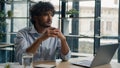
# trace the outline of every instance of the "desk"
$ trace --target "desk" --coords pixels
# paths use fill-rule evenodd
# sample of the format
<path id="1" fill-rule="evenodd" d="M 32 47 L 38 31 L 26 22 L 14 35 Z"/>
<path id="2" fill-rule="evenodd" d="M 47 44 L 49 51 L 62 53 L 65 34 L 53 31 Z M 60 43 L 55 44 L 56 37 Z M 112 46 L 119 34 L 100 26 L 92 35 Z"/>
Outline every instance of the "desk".
<path id="1" fill-rule="evenodd" d="M 34 62 L 34 65 L 39 64 L 49 64 L 56 65 L 56 67 L 54 68 L 85 68 L 83 67 L 77 66 L 70 64 L 70 62 L 77 61 L 79 61 L 77 60 L 81 58 L 73 58 L 69 60 L 70 61 L 63 62 L 60 60 L 56 60 L 56 62 L 52 61 L 46 61 Z M 120 68 L 120 64 L 116 62 L 110 62 L 112 63 L 100 66 L 94 67 L 97 68 Z M 15 67 L 19 68 L 23 68 L 23 66 L 18 64 L 19 63 L 13 63 L 11 64 L 12 68 L 17 68 Z M 4 62 L 4 64 L 0 64 L 0 68 L 4 68 L 5 64 Z"/>
<path id="2" fill-rule="evenodd" d="M 79 61 L 84 58 L 79 57 L 81 58 L 73 58 L 68 61 L 64 62 L 63 62 L 59 60 L 55 62 L 53 61 L 46 61 L 38 62 L 34 63 L 34 65 L 39 64 L 49 64 L 56 65 L 56 68 L 83 68 L 85 67 L 75 66 L 77 65 L 73 65 L 69 62 L 74 62 Z M 118 63 L 114 61 L 113 61 L 109 64 L 108 64 L 100 66 L 94 67 L 97 68 L 120 68 L 120 63 Z"/>
<path id="3" fill-rule="evenodd" d="M 14 44 L 10 44 L 4 43 L 5 44 L 0 44 L 0 48 L 9 47 L 14 47 Z"/>
<path id="4" fill-rule="evenodd" d="M 0 42 L 0 50 L 1 54 L 2 54 L 0 59 L 4 59 L 0 61 L 1 62 L 10 62 L 14 61 L 14 44 L 10 44 L 4 43 L 1 44 Z M 9 55 L 8 56 L 8 54 L 9 54 Z M 8 60 L 8 58 L 9 58 L 9 59 Z"/>

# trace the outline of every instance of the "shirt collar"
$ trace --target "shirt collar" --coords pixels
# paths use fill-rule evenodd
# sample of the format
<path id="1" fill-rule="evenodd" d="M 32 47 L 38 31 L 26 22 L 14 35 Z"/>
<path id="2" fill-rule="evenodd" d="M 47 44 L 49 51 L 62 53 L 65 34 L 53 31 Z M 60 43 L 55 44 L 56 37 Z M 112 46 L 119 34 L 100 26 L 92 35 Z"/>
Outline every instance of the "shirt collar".
<path id="1" fill-rule="evenodd" d="M 30 29 L 30 33 L 38 33 L 34 26 L 31 26 Z"/>

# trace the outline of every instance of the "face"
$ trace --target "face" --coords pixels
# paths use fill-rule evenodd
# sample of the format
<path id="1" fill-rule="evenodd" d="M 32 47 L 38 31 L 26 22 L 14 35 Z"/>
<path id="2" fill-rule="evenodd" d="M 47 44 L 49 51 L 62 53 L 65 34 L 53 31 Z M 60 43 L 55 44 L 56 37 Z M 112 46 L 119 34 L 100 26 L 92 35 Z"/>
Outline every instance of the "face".
<path id="1" fill-rule="evenodd" d="M 42 27 L 46 27 L 46 28 L 51 26 L 52 22 L 52 19 L 53 15 L 51 11 L 47 11 L 49 12 L 45 12 L 39 16 L 37 16 L 36 20 L 35 18 L 36 24 L 35 25 Z"/>

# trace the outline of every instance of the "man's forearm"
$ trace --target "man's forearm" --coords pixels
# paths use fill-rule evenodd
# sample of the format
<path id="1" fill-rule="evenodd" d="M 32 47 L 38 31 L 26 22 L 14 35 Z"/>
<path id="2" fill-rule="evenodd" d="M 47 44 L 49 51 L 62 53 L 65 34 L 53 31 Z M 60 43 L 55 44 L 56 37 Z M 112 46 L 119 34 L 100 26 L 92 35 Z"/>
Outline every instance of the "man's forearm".
<path id="1" fill-rule="evenodd" d="M 61 50 L 62 54 L 66 55 L 69 51 L 69 47 L 67 41 L 66 43 L 66 39 L 61 39 Z"/>
<path id="2" fill-rule="evenodd" d="M 31 46 L 26 49 L 26 52 L 35 54 L 37 49 L 38 49 L 40 44 L 42 43 L 42 39 L 40 38 L 38 38 Z"/>

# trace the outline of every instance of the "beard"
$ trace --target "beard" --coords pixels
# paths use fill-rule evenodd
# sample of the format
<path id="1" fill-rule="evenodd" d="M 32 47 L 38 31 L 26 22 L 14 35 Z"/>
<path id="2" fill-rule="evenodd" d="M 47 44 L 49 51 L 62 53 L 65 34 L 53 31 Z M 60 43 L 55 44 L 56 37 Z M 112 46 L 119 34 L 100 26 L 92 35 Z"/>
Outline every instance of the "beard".
<path id="1" fill-rule="evenodd" d="M 51 27 L 51 22 L 46 22 L 48 23 L 43 22 L 39 22 L 39 26 L 42 27 L 46 28 Z"/>

